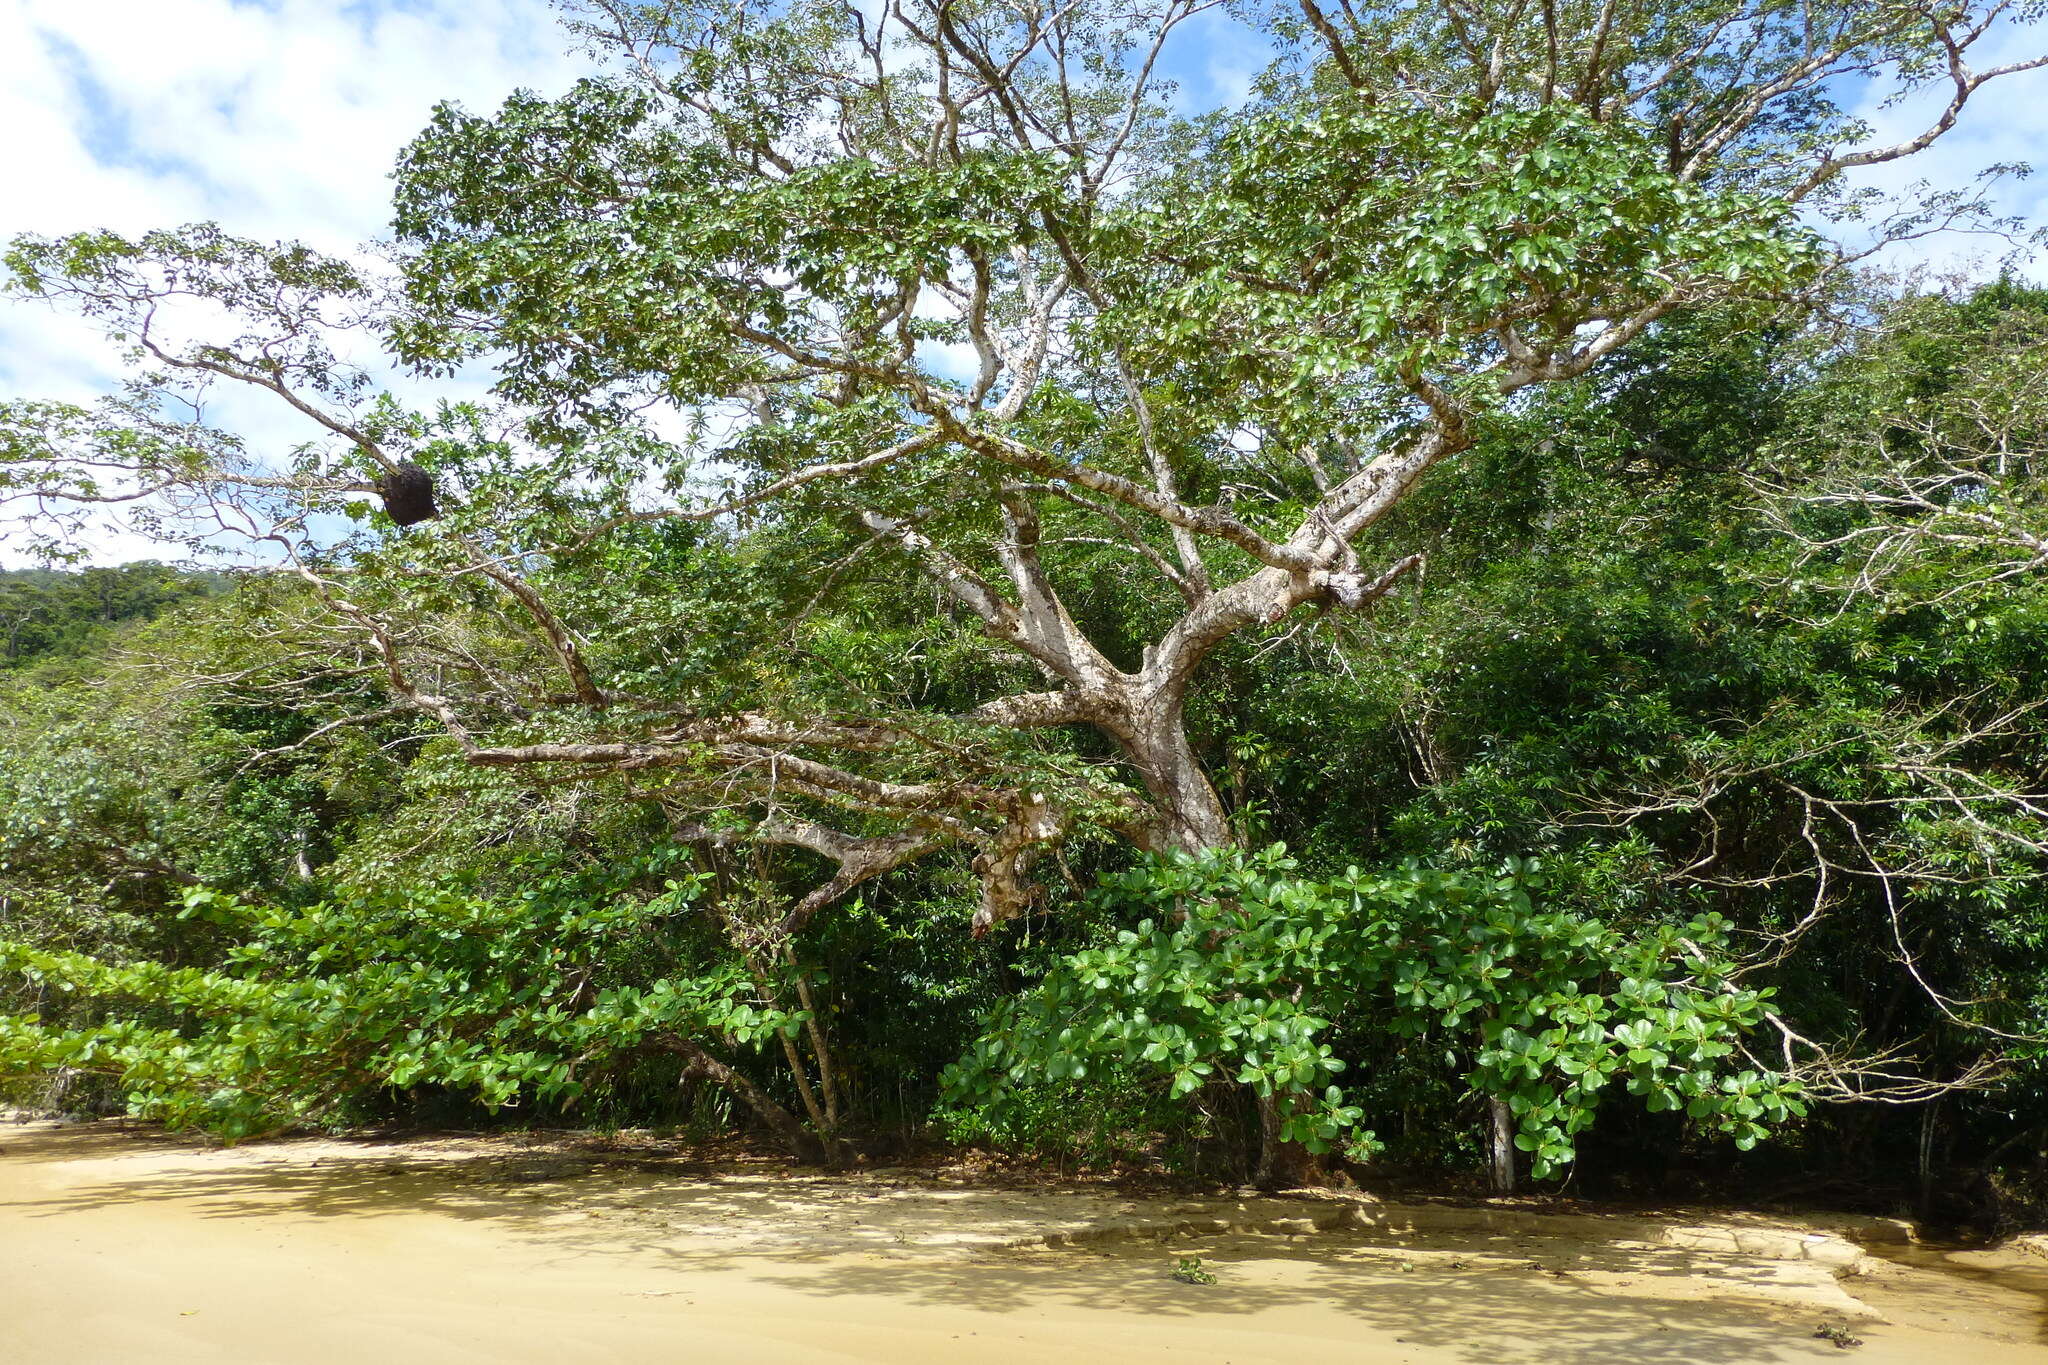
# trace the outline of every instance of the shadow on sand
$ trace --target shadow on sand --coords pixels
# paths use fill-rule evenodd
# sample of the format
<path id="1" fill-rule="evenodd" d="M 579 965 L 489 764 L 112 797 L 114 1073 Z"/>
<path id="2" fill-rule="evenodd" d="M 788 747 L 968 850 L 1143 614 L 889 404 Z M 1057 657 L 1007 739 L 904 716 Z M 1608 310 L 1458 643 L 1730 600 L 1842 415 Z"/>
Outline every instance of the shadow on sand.
<path id="1" fill-rule="evenodd" d="M 1809 1340 L 1816 1312 L 1771 1304 L 1764 1296 L 1785 1268 L 1664 1248 L 1479 1232 L 1384 1237 L 1345 1232 L 1293 1238 L 1224 1234 L 1027 1251 L 996 1249 L 996 1243 L 1044 1226 L 1115 1214 L 1134 1205 L 1104 1191 L 988 1192 L 925 1179 L 813 1176 L 772 1165 L 716 1171 L 683 1159 L 623 1158 L 584 1151 L 533 1151 L 283 1142 L 218 1153 L 146 1133 L 64 1130 L 0 1133 L 0 1161 L 86 1162 L 147 1153 L 147 1162 L 113 1164 L 104 1178 L 1 1204 L 0 1212 L 38 1220 L 143 1199 L 208 1219 L 365 1218 L 401 1212 L 483 1221 L 541 1254 L 541 1264 L 614 1256 L 681 1271 L 730 1269 L 805 1295 L 870 1297 L 1006 1315 L 1074 1308 L 1222 1322 L 1305 1306 L 1352 1317 L 1363 1328 L 1476 1362 L 1538 1358 L 1561 1365 L 1743 1365 L 1760 1360 L 1827 1356 L 1826 1344 Z M 1220 1282 L 1194 1287 L 1169 1278 L 1178 1256 L 1201 1255 Z"/>

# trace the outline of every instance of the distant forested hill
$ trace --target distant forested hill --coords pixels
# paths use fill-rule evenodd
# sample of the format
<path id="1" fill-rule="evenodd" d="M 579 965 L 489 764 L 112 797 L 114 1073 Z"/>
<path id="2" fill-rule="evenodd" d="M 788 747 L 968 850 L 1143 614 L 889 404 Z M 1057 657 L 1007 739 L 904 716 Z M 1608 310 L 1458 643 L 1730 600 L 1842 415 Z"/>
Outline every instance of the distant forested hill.
<path id="1" fill-rule="evenodd" d="M 126 622 L 154 619 L 164 608 L 221 592 L 230 580 L 222 574 L 182 570 L 151 561 L 109 568 L 0 570 L 0 667 L 15 668 L 52 656 L 75 656 L 89 651 L 102 642 L 109 628 Z"/>

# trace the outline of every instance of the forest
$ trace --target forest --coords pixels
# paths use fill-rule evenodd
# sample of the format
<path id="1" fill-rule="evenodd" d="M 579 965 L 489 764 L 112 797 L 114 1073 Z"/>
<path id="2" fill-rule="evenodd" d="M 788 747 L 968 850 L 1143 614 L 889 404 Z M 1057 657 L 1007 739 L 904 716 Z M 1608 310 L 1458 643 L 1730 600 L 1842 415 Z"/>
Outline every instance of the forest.
<path id="1" fill-rule="evenodd" d="M 237 237 L 220 225 L 16 238 L 8 307 L 57 306 L 129 349 L 133 380 L 99 404 L 0 400 L 0 508 L 15 569 L 0 575 L 0 1098 L 34 1110 L 133 1115 L 235 1141 L 302 1130 L 570 1127 L 747 1139 L 829 1168 L 940 1147 L 1058 1171 L 1121 1169 L 1235 1182 L 1821 1202 L 2003 1232 L 2048 1221 L 2048 297 L 2025 263 L 2030 232 L 1968 193 L 1895 194 L 1854 176 L 1934 147 L 1983 85 L 2039 66 L 1972 59 L 2035 7 L 1822 0 L 1239 6 L 1282 55 L 1239 108 L 1186 112 L 1154 68 L 1202 4 L 582 2 L 570 10 L 591 74 L 483 113 L 443 105 L 397 163 L 391 235 L 374 260 Z M 1961 229 L 1994 244 L 1976 271 L 1889 269 L 1883 248 Z M 1846 82 L 1934 95 L 1922 128 L 1876 141 Z M 249 390 L 304 430 L 268 447 L 207 416 L 221 390 Z M 161 561 L 90 568 L 93 529 L 110 508 L 160 537 Z"/>

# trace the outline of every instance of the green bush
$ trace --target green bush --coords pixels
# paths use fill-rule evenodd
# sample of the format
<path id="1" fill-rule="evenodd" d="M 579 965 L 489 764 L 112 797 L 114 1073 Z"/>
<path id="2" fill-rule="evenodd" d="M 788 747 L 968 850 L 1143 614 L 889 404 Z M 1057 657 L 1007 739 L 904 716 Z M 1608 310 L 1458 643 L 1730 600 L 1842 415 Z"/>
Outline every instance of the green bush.
<path id="1" fill-rule="evenodd" d="M 1109 943 L 1065 956 L 1035 989 L 991 1012 L 981 1039 L 943 1078 L 950 1104 L 998 1116 L 984 1122 L 1026 1126 L 1055 1092 L 1104 1071 L 1145 1074 L 1174 1098 L 1227 1079 L 1281 1102 L 1284 1136 L 1318 1153 L 1338 1149 L 1359 1160 L 1381 1146 L 1349 1074 L 1363 1057 L 1342 1055 L 1341 1034 L 1400 1038 L 1404 1050 L 1440 1061 L 1474 1092 L 1506 1099 L 1539 1179 L 1574 1158 L 1574 1141 L 1612 1091 L 1627 1092 L 1653 1111 L 1675 1111 L 1750 1148 L 1775 1124 L 1805 1112 L 1796 1081 L 1755 1064 L 1741 1040 L 1768 1012 L 1770 992 L 1737 985 L 1716 916 L 1625 934 L 1591 918 L 1541 910 L 1529 896 L 1543 881 L 1534 864 L 1510 863 L 1494 877 L 1408 866 L 1311 880 L 1278 845 L 1261 852 L 1174 856 L 1104 880 L 1096 895 L 1140 920 Z"/>

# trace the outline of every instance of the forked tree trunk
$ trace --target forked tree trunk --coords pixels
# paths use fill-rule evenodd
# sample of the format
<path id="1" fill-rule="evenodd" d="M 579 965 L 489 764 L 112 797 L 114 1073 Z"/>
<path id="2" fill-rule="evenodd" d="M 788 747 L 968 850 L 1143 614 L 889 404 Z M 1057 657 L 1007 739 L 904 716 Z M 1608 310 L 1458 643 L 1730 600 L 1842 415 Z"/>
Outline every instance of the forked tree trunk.
<path id="1" fill-rule="evenodd" d="M 1150 833 L 1150 852 L 1193 852 L 1234 846 L 1237 842 L 1221 800 L 1186 735 L 1179 688 L 1133 695 L 1123 724 L 1110 730 L 1137 772 L 1158 814 Z M 1317 1178 L 1314 1157 L 1304 1146 L 1281 1137 L 1289 1100 L 1285 1097 L 1266 1096 L 1256 1098 L 1260 1132 L 1259 1153 L 1252 1183 L 1267 1188 L 1296 1188 Z"/>
<path id="2" fill-rule="evenodd" d="M 1118 722 L 1102 726 L 1118 744 L 1141 781 L 1156 813 L 1147 841 L 1151 852 L 1194 852 L 1232 846 L 1236 841 L 1220 798 L 1186 736 L 1183 707 L 1178 695 L 1134 689 Z"/>
<path id="3" fill-rule="evenodd" d="M 842 1097 L 816 1004 L 804 974 L 798 969 L 793 949 L 785 941 L 784 956 L 791 969 L 799 1000 L 807 1016 L 804 1029 L 819 1071 L 819 1087 L 823 1095 L 825 1110 L 823 1131 L 836 1137 L 840 1118 Z"/>
<path id="4" fill-rule="evenodd" d="M 831 1142 L 835 1125 L 820 1102 L 797 1044 L 791 1036 L 777 1034 L 788 1066 L 813 1129 L 825 1143 Z"/>

